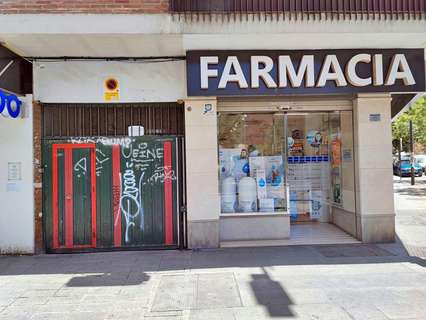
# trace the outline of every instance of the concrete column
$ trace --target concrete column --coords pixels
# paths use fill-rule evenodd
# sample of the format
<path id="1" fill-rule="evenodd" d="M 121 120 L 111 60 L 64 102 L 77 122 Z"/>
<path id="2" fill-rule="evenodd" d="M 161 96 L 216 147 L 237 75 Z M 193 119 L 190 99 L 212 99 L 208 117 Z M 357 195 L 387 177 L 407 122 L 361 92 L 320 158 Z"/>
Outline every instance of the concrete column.
<path id="1" fill-rule="evenodd" d="M 389 94 L 360 94 L 354 100 L 354 137 L 356 161 L 355 167 L 356 181 L 357 227 L 357 237 L 364 242 L 389 242 L 394 241 L 395 233 L 395 218 L 393 196 L 392 149 L 391 116 L 391 99 Z"/>
<path id="2" fill-rule="evenodd" d="M 23 112 L 24 116 L 21 118 L 13 119 L 0 116 L 0 201 L 1 205 L 0 214 L 0 254 L 30 254 L 34 253 L 34 197 L 33 150 L 33 119 L 32 96 L 28 95 L 22 98 L 23 104 Z M 10 179 L 8 170 L 9 164 L 13 164 L 12 163 L 20 167 L 20 176 Z"/>
<path id="3" fill-rule="evenodd" d="M 218 169 L 217 124 L 216 99 L 206 98 L 198 98 L 185 101 L 186 156 L 187 186 L 188 231 L 188 244 L 190 248 L 215 248 L 219 246 L 219 225 L 220 203 L 218 188 Z"/>

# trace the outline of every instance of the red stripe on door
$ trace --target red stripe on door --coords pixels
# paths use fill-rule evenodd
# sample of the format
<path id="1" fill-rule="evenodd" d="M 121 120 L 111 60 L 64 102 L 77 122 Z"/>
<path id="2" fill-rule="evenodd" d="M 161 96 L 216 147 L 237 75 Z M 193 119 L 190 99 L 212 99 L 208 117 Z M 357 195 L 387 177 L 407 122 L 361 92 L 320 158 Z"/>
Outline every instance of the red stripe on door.
<path id="1" fill-rule="evenodd" d="M 120 160 L 120 145 L 112 145 L 112 184 L 113 206 L 113 215 L 114 237 L 114 246 L 119 248 L 122 244 L 122 234 L 120 204 L 121 191 L 120 180 L 121 165 Z"/>
<path id="2" fill-rule="evenodd" d="M 165 244 L 169 245 L 173 244 L 173 201 L 172 176 L 172 144 L 169 140 L 163 143 L 164 151 L 164 178 L 165 176 L 164 183 L 164 226 L 165 234 L 164 232 L 165 240 Z"/>
<path id="3" fill-rule="evenodd" d="M 96 217 L 97 209 L 97 186 L 96 163 L 96 148 L 95 146 L 91 148 L 90 147 L 91 167 L 91 208 L 92 238 L 92 247 L 95 248 L 97 244 L 97 215 Z"/>
<path id="4" fill-rule="evenodd" d="M 73 176 L 72 153 L 72 149 L 69 148 L 64 150 L 65 156 L 65 247 L 69 248 L 73 248 Z"/>
<path id="5" fill-rule="evenodd" d="M 52 234 L 52 245 L 53 249 L 59 248 L 59 232 L 58 228 L 59 216 L 58 218 L 59 213 L 58 204 L 58 172 L 57 153 L 57 149 L 55 145 L 52 146 Z"/>

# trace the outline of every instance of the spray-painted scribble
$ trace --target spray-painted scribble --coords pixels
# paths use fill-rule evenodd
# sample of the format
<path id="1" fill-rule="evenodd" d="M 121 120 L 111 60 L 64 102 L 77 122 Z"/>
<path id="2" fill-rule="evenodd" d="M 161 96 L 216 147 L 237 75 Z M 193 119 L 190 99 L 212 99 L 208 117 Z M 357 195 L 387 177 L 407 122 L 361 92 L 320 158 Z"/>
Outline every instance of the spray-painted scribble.
<path id="1" fill-rule="evenodd" d="M 77 173 L 77 177 L 80 178 L 81 176 L 85 176 L 87 172 L 87 159 L 88 158 L 84 157 L 79 160 L 78 160 L 74 166 L 74 171 Z"/>
<path id="2" fill-rule="evenodd" d="M 176 180 L 176 176 L 174 170 L 170 169 L 172 168 L 167 168 L 163 166 L 159 167 L 157 167 L 152 175 L 152 176 L 147 179 L 147 182 L 152 183 L 163 183 L 166 181 L 172 181 Z"/>
<path id="3" fill-rule="evenodd" d="M 111 159 L 104 154 L 101 149 L 96 149 L 96 175 L 99 176 L 102 174 L 103 168 L 103 164 L 109 160 Z"/>
<path id="4" fill-rule="evenodd" d="M 99 176 L 102 174 L 103 170 L 103 164 L 109 160 L 111 159 L 104 154 L 100 149 L 96 149 L 96 175 Z M 85 156 L 78 160 L 74 166 L 74 170 L 77 174 L 78 179 L 79 178 L 86 175 L 87 173 L 87 166 L 88 160 L 86 156 Z"/>
<path id="5" fill-rule="evenodd" d="M 142 184 L 144 173 L 140 176 L 139 182 L 137 182 L 132 162 L 128 162 L 126 165 L 126 169 L 122 177 L 120 172 L 120 181 L 122 181 L 121 190 L 120 205 L 120 209 L 125 219 L 126 224 L 125 237 L 125 243 L 129 242 L 129 232 L 131 228 L 136 226 L 136 218 L 140 216 L 140 229 L 143 230 L 144 228 L 144 216 L 142 198 Z"/>
<path id="6" fill-rule="evenodd" d="M 113 200 L 113 204 L 114 212 L 118 212 L 117 213 L 115 216 L 116 218 L 114 222 L 114 226 L 116 226 L 118 223 L 120 216 L 120 210 L 121 192 L 121 183 L 120 181 L 120 186 L 113 186 L 112 191 Z"/>
<path id="7" fill-rule="evenodd" d="M 124 172 L 120 173 L 119 204 L 117 217 L 114 222 L 116 225 L 119 221 L 118 217 L 120 213 L 124 217 L 125 225 L 125 241 L 127 244 L 130 240 L 130 230 L 135 227 L 139 218 L 139 229 L 144 232 L 144 205 L 142 196 L 143 192 L 143 186 L 147 184 L 152 185 L 158 183 L 162 184 L 167 181 L 173 181 L 177 179 L 175 172 L 171 167 L 165 167 L 163 164 L 164 152 L 164 148 L 159 146 L 151 147 L 148 143 L 144 142 L 136 145 L 130 144 L 126 147 L 122 147 L 121 151 L 125 167 Z M 147 172 L 153 172 L 148 176 Z"/>

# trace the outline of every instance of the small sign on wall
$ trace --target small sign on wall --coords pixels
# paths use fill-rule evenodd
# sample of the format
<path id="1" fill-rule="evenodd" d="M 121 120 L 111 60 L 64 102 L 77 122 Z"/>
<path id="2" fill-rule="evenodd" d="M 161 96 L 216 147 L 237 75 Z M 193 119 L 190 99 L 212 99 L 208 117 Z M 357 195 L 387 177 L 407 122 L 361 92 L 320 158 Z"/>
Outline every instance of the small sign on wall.
<path id="1" fill-rule="evenodd" d="M 369 117 L 369 121 L 372 122 L 380 122 L 381 120 L 381 114 L 370 114 Z"/>
<path id="2" fill-rule="evenodd" d="M 216 114 L 212 104 L 210 103 L 206 103 L 208 104 L 204 104 L 203 111 L 203 115 L 212 116 L 216 116 Z"/>
<path id="3" fill-rule="evenodd" d="M 22 174 L 21 169 L 22 165 L 21 162 L 8 162 L 8 181 L 17 181 L 22 180 Z"/>
<path id="4" fill-rule="evenodd" d="M 115 101 L 119 101 L 120 99 L 120 85 L 119 80 L 113 77 L 108 77 L 104 82 L 104 101 L 110 102 Z"/>
<path id="5" fill-rule="evenodd" d="M 348 162 L 352 161 L 352 150 L 350 149 L 344 149 L 343 152 L 343 161 Z"/>
<path id="6" fill-rule="evenodd" d="M 20 162 L 8 162 L 8 181 L 6 187 L 6 191 L 9 192 L 17 192 L 21 191 L 22 170 L 22 163 Z"/>

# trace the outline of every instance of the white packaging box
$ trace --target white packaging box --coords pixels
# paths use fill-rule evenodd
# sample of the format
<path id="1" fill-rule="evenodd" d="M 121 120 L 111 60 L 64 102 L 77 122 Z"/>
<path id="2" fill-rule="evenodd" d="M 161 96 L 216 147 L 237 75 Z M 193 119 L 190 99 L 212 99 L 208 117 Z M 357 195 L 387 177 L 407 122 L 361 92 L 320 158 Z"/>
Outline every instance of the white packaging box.
<path id="1" fill-rule="evenodd" d="M 268 198 L 282 199 L 285 197 L 284 180 L 284 175 L 283 160 L 282 156 L 265 156 L 265 164 L 267 184 L 267 194 Z"/>
<path id="2" fill-rule="evenodd" d="M 324 192 L 320 190 L 316 191 L 312 191 L 311 194 L 311 218 L 315 219 L 319 219 L 327 214 L 326 213 L 327 208 L 325 204 L 326 202 L 324 198 Z"/>
<path id="3" fill-rule="evenodd" d="M 265 212 L 274 212 L 274 199 L 270 198 L 262 198 L 264 199 L 259 199 L 259 210 Z"/>
<path id="4" fill-rule="evenodd" d="M 267 194 L 266 177 L 265 170 L 256 169 L 256 176 L 257 194 L 257 198 L 259 199 L 263 199 L 267 198 Z"/>
<path id="5" fill-rule="evenodd" d="M 242 149 L 238 148 L 220 148 L 219 151 L 219 155 L 220 175 L 221 179 L 225 178 L 229 176 L 233 176 L 238 179 L 239 178 L 233 175 L 235 175 L 235 165 L 238 158 L 239 160 L 241 153 Z"/>
<path id="6" fill-rule="evenodd" d="M 265 157 L 261 156 L 257 157 L 249 157 L 250 175 L 251 177 L 256 178 L 256 174 L 257 170 L 262 170 L 260 171 L 266 172 L 265 163 Z"/>

